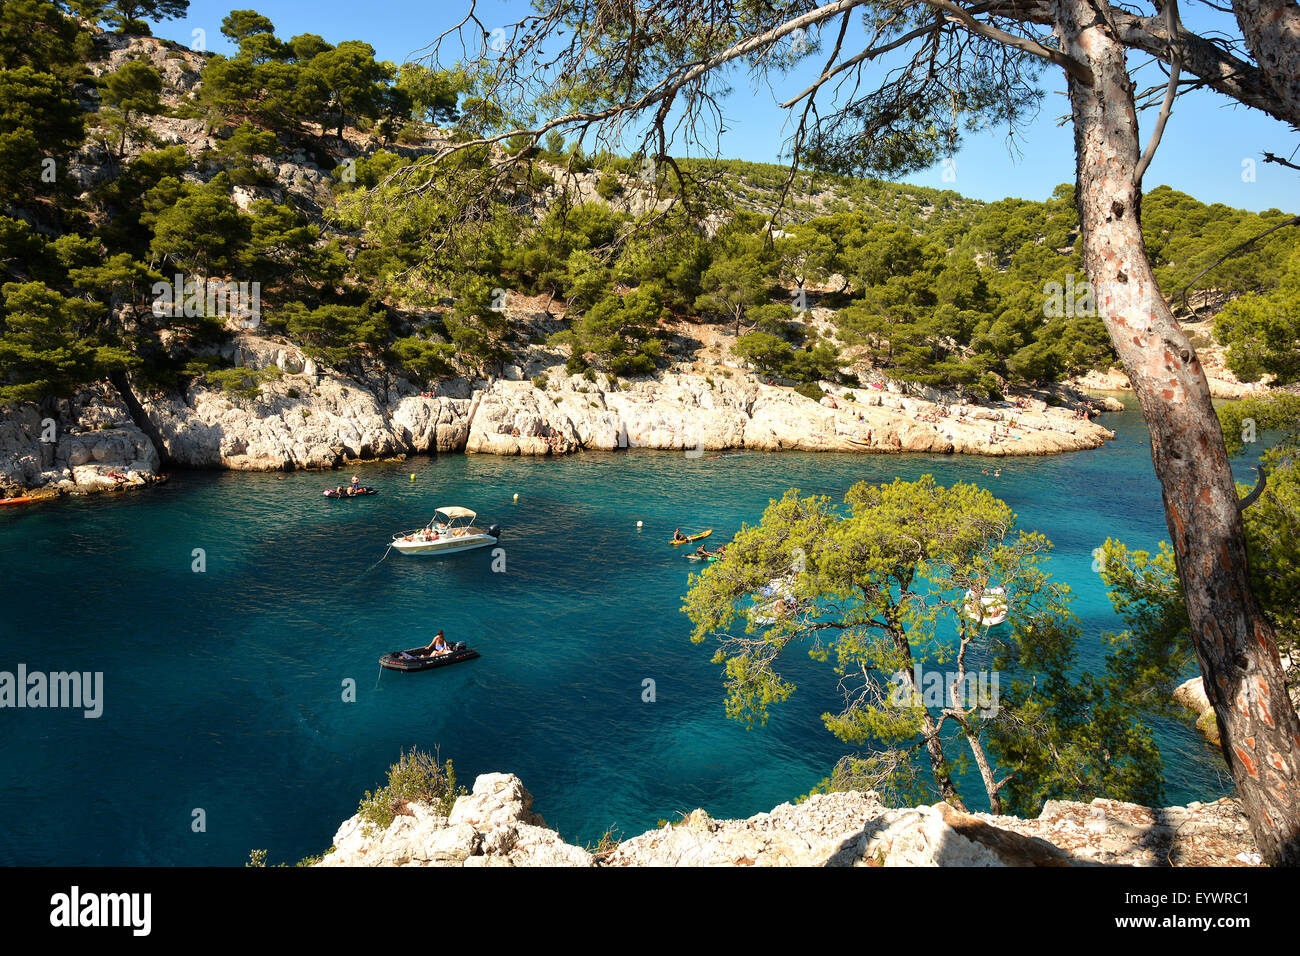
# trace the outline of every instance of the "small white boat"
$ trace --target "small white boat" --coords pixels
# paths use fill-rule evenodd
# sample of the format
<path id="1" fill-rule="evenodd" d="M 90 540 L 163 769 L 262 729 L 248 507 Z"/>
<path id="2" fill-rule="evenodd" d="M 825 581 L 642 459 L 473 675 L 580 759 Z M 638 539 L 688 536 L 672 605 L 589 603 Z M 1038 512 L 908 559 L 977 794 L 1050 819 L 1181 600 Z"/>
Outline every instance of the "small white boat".
<path id="1" fill-rule="evenodd" d="M 970 619 L 985 627 L 995 626 L 1007 621 L 1008 609 L 1004 588 L 1000 587 L 985 588 L 980 601 L 981 608 L 977 612 L 973 590 L 966 590 L 963 606 L 963 613 Z"/>
<path id="2" fill-rule="evenodd" d="M 421 554 L 449 554 L 494 545 L 498 542 L 501 531 L 497 524 L 483 530 L 475 526 L 476 513 L 466 508 L 450 506 L 437 509 L 432 520 L 424 528 L 401 532 L 393 536 L 392 547 L 402 553 Z"/>

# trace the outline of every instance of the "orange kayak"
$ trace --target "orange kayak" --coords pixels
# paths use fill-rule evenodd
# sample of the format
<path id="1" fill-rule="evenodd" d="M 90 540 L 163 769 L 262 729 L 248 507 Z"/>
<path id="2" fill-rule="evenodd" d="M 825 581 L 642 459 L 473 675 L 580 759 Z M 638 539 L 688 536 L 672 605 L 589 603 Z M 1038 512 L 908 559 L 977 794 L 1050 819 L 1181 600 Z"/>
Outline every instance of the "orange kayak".
<path id="1" fill-rule="evenodd" d="M 670 540 L 670 544 L 676 546 L 690 542 L 696 541 L 707 537 L 712 533 L 712 529 L 707 530 L 690 536 L 682 540 Z"/>
<path id="2" fill-rule="evenodd" d="M 29 496 L 16 497 L 4 499 L 0 499 L 0 506 L 16 505 L 35 502 L 40 499 Z"/>

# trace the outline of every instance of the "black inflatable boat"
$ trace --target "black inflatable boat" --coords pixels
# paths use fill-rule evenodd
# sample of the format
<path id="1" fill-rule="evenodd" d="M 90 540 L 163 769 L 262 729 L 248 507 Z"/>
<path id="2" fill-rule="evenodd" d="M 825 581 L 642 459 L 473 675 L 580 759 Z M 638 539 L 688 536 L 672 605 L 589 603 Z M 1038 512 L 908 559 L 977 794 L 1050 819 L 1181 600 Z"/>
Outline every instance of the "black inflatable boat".
<path id="1" fill-rule="evenodd" d="M 425 648 L 417 648 L 387 653 L 379 658 L 380 666 L 390 669 L 404 671 L 421 671 L 445 666 L 480 657 L 477 651 L 470 649 L 463 641 L 451 645 L 451 651 L 447 653 L 423 655 L 419 653 Z"/>
<path id="2" fill-rule="evenodd" d="M 350 494 L 346 491 L 341 494 L 335 489 L 324 490 L 323 495 L 328 498 L 334 499 L 353 498 L 377 494 L 378 490 L 372 487 L 361 487 L 354 493 Z"/>

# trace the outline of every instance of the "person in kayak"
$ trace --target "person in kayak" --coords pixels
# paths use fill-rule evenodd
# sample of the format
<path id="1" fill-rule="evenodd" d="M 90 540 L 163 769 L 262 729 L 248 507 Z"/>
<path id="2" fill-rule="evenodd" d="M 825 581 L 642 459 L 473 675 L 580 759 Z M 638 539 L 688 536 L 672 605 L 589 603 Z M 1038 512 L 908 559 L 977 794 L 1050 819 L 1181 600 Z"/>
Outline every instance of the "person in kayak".
<path id="1" fill-rule="evenodd" d="M 674 532 L 673 537 L 673 541 L 683 542 L 689 540 L 687 536 L 682 533 L 678 527 Z"/>

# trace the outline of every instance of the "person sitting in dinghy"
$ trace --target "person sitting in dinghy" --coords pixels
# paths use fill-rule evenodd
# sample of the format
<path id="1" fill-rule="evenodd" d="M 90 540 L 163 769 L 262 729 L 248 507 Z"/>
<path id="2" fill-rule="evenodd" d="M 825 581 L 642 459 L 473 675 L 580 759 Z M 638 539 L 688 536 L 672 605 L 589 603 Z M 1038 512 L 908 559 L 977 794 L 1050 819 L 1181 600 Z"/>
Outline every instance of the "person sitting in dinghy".
<path id="1" fill-rule="evenodd" d="M 351 481 L 349 494 L 354 495 L 360 491 L 359 479 L 359 475 L 353 474 Z"/>
<path id="2" fill-rule="evenodd" d="M 449 653 L 451 649 L 443 635 L 443 631 L 440 629 L 431 642 L 419 651 L 420 656 L 438 656 L 444 654 Z"/>

